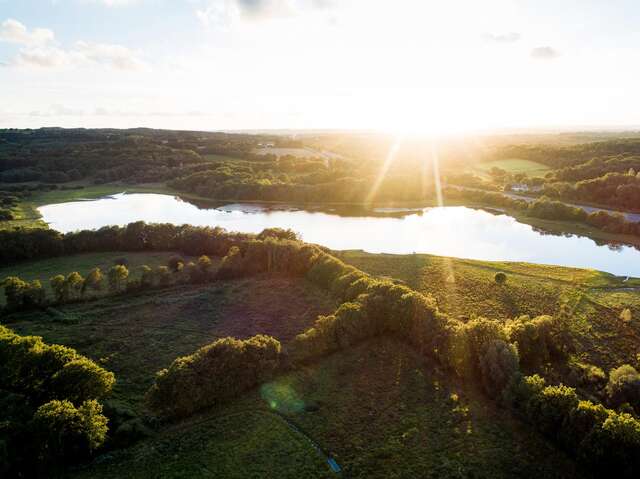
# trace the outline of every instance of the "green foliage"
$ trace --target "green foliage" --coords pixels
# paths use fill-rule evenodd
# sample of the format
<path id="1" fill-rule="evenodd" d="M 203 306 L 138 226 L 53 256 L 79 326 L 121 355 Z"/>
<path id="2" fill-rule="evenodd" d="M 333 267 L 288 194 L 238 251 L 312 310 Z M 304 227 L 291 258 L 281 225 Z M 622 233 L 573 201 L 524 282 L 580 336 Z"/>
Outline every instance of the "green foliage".
<path id="1" fill-rule="evenodd" d="M 20 336 L 0 325 L 0 406 L 2 397 L 8 393 L 14 405 L 10 408 L 2 405 L 2 417 L 16 420 L 10 428 L 0 427 L 0 439 L 8 437 L 10 458 L 7 469 L 17 476 L 34 475 L 35 469 L 62 462 L 69 463 L 84 459 L 104 442 L 107 430 L 107 420 L 102 414 L 102 408 L 96 400 L 109 393 L 115 380 L 114 375 L 106 371 L 85 357 L 78 355 L 75 350 L 63 346 L 46 344 L 38 336 Z"/>
<path id="2" fill-rule="evenodd" d="M 82 294 L 84 295 L 86 291 L 90 290 L 97 291 L 101 290 L 104 277 L 100 268 L 99 267 L 95 267 L 88 273 L 84 281 L 83 285 Z"/>
<path id="3" fill-rule="evenodd" d="M 126 266 L 122 265 L 115 265 L 109 270 L 108 275 L 109 287 L 112 292 L 117 293 L 122 291 L 126 285 L 126 281 L 129 275 L 129 272 Z"/>
<path id="4" fill-rule="evenodd" d="M 34 280 L 28 283 L 17 277 L 12 276 L 5 279 L 2 283 L 4 287 L 7 307 L 10 310 L 19 310 L 43 306 L 46 302 L 46 294 L 39 280 Z"/>
<path id="5" fill-rule="evenodd" d="M 610 371 L 609 376 L 609 380 L 606 386 L 606 392 L 610 402 L 614 407 L 618 407 L 624 403 L 629 403 L 632 407 L 640 409 L 640 373 L 630 365 L 626 364 Z"/>
<path id="6" fill-rule="evenodd" d="M 90 399 L 105 397 L 110 393 L 115 382 L 115 378 L 114 374 L 105 370 L 92 361 L 84 357 L 80 357 L 67 363 L 51 377 L 51 387 L 55 392 L 56 397 L 61 397 L 66 398 L 75 404 L 79 404 Z"/>
<path id="7" fill-rule="evenodd" d="M 555 317 L 544 315 L 532 319 L 527 316 L 522 316 L 514 320 L 507 322 L 507 329 L 508 337 L 511 342 L 516 344 L 520 358 L 521 363 L 524 368 L 531 370 L 537 369 L 548 362 L 553 358 L 561 356 L 563 352 L 562 329 L 562 321 Z"/>
<path id="8" fill-rule="evenodd" d="M 479 365 L 484 389 L 489 397 L 499 397 L 517 376 L 519 369 L 518 355 L 515 347 L 501 340 L 494 340 L 486 346 L 483 354 L 479 359 Z"/>
<path id="9" fill-rule="evenodd" d="M 78 409 L 69 401 L 53 400 L 39 407 L 33 418 L 33 428 L 38 445 L 39 455 L 45 462 L 64 461 L 74 462 L 89 457 L 91 453 L 104 443 L 108 429 L 107 424 L 108 420 L 102 413 L 102 406 L 95 400 L 85 401 Z"/>
<path id="10" fill-rule="evenodd" d="M 505 283 L 507 279 L 507 277 L 505 273 L 501 272 L 497 272 L 494 277 L 494 279 L 496 283 L 501 285 Z"/>
<path id="11" fill-rule="evenodd" d="M 628 324 L 631 323 L 632 319 L 632 314 L 629 308 L 624 308 L 626 309 L 623 309 L 620 315 L 620 318 L 624 324 Z"/>
<path id="12" fill-rule="evenodd" d="M 226 338 L 220 339 L 209 345 L 201 348 L 191 355 L 176 359 L 169 368 L 161 371 L 157 374 L 155 383 L 146 395 L 149 407 L 160 415 L 172 417 L 189 415 L 200 409 L 220 404 L 235 397 L 242 392 L 268 379 L 279 368 L 281 347 L 278 341 L 268 336 L 259 335 L 245 340 Z"/>
<path id="13" fill-rule="evenodd" d="M 174 272 L 178 272 L 182 269 L 181 264 L 184 265 L 184 259 L 180 256 L 175 255 L 170 257 L 168 263 L 168 267 Z"/>
<path id="14" fill-rule="evenodd" d="M 171 272 L 167 266 L 159 266 L 156 273 L 158 278 L 158 281 L 159 285 L 164 286 L 171 284 L 172 278 Z"/>
<path id="15" fill-rule="evenodd" d="M 140 268 L 140 283 L 143 288 L 148 288 L 153 286 L 155 278 L 155 275 L 153 271 L 150 267 L 146 265 L 142 265 Z"/>
<path id="16" fill-rule="evenodd" d="M 522 379 L 510 388 L 510 398 L 515 409 L 535 427 L 547 436 L 565 446 L 595 471 L 602 474 L 611 474 L 616 477 L 632 477 L 640 464 L 640 421 L 628 414 L 620 414 L 588 401 L 580 401 L 574 389 L 562 385 L 545 387 L 544 381 L 538 376 L 530 376 Z"/>

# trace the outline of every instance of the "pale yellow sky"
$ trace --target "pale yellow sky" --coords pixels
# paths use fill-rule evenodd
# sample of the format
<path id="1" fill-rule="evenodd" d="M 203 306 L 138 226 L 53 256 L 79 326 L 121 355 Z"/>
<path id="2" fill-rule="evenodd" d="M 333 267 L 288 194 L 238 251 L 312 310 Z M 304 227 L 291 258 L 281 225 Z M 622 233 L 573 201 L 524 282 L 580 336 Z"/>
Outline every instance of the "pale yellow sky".
<path id="1" fill-rule="evenodd" d="M 0 126 L 140 126 L 194 129 L 291 128 L 375 128 L 406 132 L 454 132 L 479 129 L 502 128 L 639 125 L 640 94 L 636 85 L 640 76 L 640 37 L 634 26 L 639 9 L 633 2 L 489 0 L 482 1 L 378 0 L 140 0 L 100 1 L 60 0 L 46 3 L 38 16 L 28 9 L 30 0 L 18 8 L 6 0 L 0 0 L 0 38 L 0 82 Z"/>

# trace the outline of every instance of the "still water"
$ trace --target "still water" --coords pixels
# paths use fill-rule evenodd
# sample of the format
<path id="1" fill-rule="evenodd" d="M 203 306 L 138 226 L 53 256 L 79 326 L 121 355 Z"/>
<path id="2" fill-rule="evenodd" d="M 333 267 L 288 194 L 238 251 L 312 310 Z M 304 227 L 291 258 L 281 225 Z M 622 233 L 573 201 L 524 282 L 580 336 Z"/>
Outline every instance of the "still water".
<path id="1" fill-rule="evenodd" d="M 619 275 L 640 277 L 640 251 L 628 246 L 619 247 L 599 246 L 590 238 L 575 236 L 558 236 L 543 234 L 507 215 L 496 215 L 480 210 L 463 207 L 445 207 L 407 210 L 403 216 L 343 216 L 333 213 L 288 209 L 273 210 L 257 205 L 233 204 L 215 208 L 203 209 L 172 196 L 155 194 L 119 194 L 109 198 L 49 205 L 38 208 L 44 219 L 53 228 L 63 232 L 97 228 L 107 225 L 122 225 L 137 221 L 216 226 L 220 226 L 232 231 L 255 233 L 269 227 L 289 228 L 299 233 L 305 241 L 320 244 L 333 249 L 360 249 L 374 253 L 393 253 L 404 254 L 414 252 L 473 259 L 504 261 L 519 261 L 596 269 Z M 392 213 L 386 210 L 377 213 Z"/>

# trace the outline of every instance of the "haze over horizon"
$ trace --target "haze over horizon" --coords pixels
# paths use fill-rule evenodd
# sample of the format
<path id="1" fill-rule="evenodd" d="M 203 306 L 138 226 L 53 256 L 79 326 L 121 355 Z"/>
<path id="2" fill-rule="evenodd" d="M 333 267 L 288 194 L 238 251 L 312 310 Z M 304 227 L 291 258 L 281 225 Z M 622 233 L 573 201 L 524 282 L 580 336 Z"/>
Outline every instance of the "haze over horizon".
<path id="1" fill-rule="evenodd" d="M 506 0 L 401 1 L 325 0 L 26 0 L 17 2 L 0 0 L 0 127 L 145 127 L 204 130 L 288 129 L 378 129 L 406 132 L 445 133 L 497 129 L 633 128 L 639 126 L 640 96 L 636 85 L 640 72 L 640 35 L 635 27 L 640 17 L 640 5 L 630 0 L 605 3 L 596 0 L 542 1 Z"/>

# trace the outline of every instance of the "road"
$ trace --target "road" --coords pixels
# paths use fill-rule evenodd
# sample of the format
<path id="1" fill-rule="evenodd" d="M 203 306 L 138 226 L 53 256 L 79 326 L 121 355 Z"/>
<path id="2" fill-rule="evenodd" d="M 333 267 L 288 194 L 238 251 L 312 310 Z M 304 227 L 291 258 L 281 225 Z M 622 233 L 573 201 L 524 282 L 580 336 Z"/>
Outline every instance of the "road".
<path id="1" fill-rule="evenodd" d="M 634 222 L 640 222 L 640 213 L 635 213 L 623 212 L 615 210 L 572 203 L 559 200 L 566 204 L 583 210 L 588 213 L 591 213 L 599 211 L 603 211 L 612 214 L 621 214 L 627 221 Z M 498 192 L 510 198 L 523 200 L 529 203 L 539 198 L 510 192 Z M 451 187 L 463 190 L 467 190 L 487 192 L 492 192 L 489 190 L 484 190 L 477 188 L 455 185 L 448 185 Z"/>

